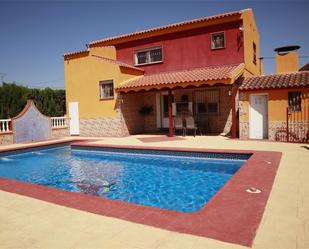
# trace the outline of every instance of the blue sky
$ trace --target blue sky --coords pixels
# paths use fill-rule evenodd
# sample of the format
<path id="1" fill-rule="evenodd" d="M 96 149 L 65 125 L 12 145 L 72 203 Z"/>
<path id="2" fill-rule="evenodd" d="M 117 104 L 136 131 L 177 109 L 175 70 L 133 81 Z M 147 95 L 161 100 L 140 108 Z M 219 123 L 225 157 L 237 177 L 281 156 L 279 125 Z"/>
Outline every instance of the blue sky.
<path id="1" fill-rule="evenodd" d="M 230 0 L 222 1 L 198 1 L 194 0 L 188 1 L 175 0 L 155 1 L 62 1 L 7 1 L 0 0 L 0 73 L 5 73 L 4 81 L 14 81 L 21 84 L 33 87 L 43 87 L 64 88 L 63 63 L 63 53 L 85 49 L 85 44 L 90 41 L 119 34 L 127 33 L 190 19 L 246 8 L 253 8 L 260 35 L 261 56 L 274 56 L 273 48 L 296 43 L 302 47 L 299 52 L 300 56 L 308 56 L 299 60 L 301 66 L 309 62 L 309 34 L 308 28 L 309 18 L 309 1 L 234 1 Z M 265 73 L 272 73 L 275 69 L 275 63 L 273 59 L 265 60 Z"/>

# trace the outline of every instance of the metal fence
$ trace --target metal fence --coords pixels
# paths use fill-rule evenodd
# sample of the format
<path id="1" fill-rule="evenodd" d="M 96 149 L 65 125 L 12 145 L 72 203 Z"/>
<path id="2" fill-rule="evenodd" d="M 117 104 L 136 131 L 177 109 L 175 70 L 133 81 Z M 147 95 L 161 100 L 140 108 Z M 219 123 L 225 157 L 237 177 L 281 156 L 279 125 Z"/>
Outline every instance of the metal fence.
<path id="1" fill-rule="evenodd" d="M 286 121 L 281 127 L 277 129 L 275 136 L 276 141 L 286 142 L 299 143 L 309 143 L 309 98 L 302 98 L 300 103 L 302 104 L 297 108 L 286 107 Z"/>

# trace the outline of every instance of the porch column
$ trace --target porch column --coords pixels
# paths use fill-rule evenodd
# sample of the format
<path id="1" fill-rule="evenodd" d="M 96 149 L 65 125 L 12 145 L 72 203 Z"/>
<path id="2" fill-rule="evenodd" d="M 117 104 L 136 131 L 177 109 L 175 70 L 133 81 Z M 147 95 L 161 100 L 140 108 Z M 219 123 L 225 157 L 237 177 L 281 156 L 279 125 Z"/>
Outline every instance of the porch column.
<path id="1" fill-rule="evenodd" d="M 173 124 L 172 109 L 172 93 L 170 89 L 168 92 L 168 105 L 169 121 L 169 137 L 173 137 L 174 135 Z"/>
<path id="2" fill-rule="evenodd" d="M 237 132 L 236 128 L 237 126 L 236 121 L 237 123 L 236 116 L 236 97 L 237 89 L 235 85 L 233 85 L 232 88 L 232 95 L 231 93 L 232 101 L 232 133 L 231 131 L 232 138 L 236 138 L 236 134 Z"/>

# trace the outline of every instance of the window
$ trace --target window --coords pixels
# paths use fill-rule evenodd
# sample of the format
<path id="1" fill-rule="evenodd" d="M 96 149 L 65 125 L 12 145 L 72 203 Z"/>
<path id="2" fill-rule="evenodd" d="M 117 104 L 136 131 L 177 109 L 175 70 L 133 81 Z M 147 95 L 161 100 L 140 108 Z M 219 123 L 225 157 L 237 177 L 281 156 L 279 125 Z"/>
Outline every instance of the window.
<path id="1" fill-rule="evenodd" d="M 288 92 L 288 108 L 290 112 L 297 112 L 301 111 L 301 92 Z"/>
<path id="2" fill-rule="evenodd" d="M 138 52 L 137 54 L 136 52 L 137 62 L 136 64 L 140 65 L 141 64 L 147 64 L 147 52 Z"/>
<path id="3" fill-rule="evenodd" d="M 195 110 L 197 114 L 218 114 L 219 112 L 219 91 L 217 90 L 207 90 L 203 91 L 197 91 L 194 93 L 195 99 Z"/>
<path id="4" fill-rule="evenodd" d="M 221 33 L 215 33 L 211 34 L 211 47 L 212 49 L 216 49 L 225 48 L 225 36 L 224 32 L 219 32 Z"/>
<path id="5" fill-rule="evenodd" d="M 157 48 L 159 47 L 145 50 L 136 51 L 135 54 L 135 65 L 142 65 L 155 63 L 162 62 L 162 48 Z"/>
<path id="6" fill-rule="evenodd" d="M 100 84 L 100 99 L 110 99 L 114 98 L 114 92 L 113 81 L 111 80 L 107 80 L 109 81 L 100 81 L 99 86 Z"/>
<path id="7" fill-rule="evenodd" d="M 153 62 L 161 62 L 162 60 L 162 49 L 160 48 L 156 49 L 154 49 L 149 51 L 150 57 L 150 63 Z"/>
<path id="8" fill-rule="evenodd" d="M 257 61 L 256 63 L 256 45 L 253 41 L 253 62 L 256 66 Z"/>

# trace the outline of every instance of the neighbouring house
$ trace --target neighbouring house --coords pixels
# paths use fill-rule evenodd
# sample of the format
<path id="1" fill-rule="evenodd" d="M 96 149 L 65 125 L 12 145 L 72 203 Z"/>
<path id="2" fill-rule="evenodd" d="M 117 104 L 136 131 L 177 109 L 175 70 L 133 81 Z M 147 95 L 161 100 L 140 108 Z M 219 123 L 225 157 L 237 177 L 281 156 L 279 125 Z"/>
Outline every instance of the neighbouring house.
<path id="1" fill-rule="evenodd" d="M 70 131 L 72 135 L 95 136 L 120 136 L 165 130 L 172 136 L 177 122 L 190 124 L 205 133 L 231 134 L 234 138 L 238 129 L 237 109 L 238 103 L 238 88 L 245 77 L 260 75 L 261 69 L 259 58 L 259 36 L 252 10 L 246 9 L 238 11 L 196 19 L 136 32 L 93 41 L 87 44 L 87 50 L 64 55 L 64 61 L 67 107 L 70 119 Z"/>
<path id="2" fill-rule="evenodd" d="M 309 68 L 305 66 L 299 70 L 298 61 L 298 52 L 299 46 L 286 46 L 275 49 L 276 55 L 276 74 L 249 77 L 244 80 L 240 87 L 239 104 L 240 138 L 245 139 L 268 139 L 273 141 L 296 142 L 309 143 Z"/>

